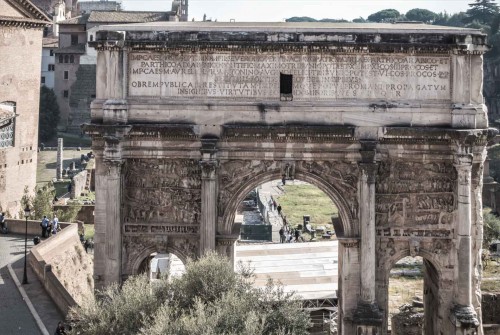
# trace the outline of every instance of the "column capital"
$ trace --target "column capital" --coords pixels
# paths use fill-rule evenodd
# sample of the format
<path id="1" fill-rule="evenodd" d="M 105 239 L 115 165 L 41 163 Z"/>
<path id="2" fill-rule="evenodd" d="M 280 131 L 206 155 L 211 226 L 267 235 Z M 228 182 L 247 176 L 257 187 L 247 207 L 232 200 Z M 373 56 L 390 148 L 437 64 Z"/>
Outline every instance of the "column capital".
<path id="1" fill-rule="evenodd" d="M 106 175 L 112 177 L 112 176 L 119 177 L 121 174 L 121 170 L 124 163 L 124 161 L 115 159 L 114 160 L 104 159 L 103 162 L 105 165 L 107 169 L 106 171 Z"/>
<path id="2" fill-rule="evenodd" d="M 217 169 L 219 164 L 216 160 L 202 160 L 199 162 L 202 172 L 202 179 L 215 179 Z"/>
<path id="3" fill-rule="evenodd" d="M 361 238 L 357 237 L 340 237 L 342 238 L 337 238 L 338 242 L 345 248 L 359 248 L 360 246 Z"/>
<path id="4" fill-rule="evenodd" d="M 473 158 L 473 154 L 467 154 L 459 153 L 454 155 L 454 165 L 457 169 L 460 168 L 467 168 L 471 169 L 472 167 Z"/>
<path id="5" fill-rule="evenodd" d="M 376 177 L 378 169 L 378 163 L 369 163 L 359 162 L 358 165 L 362 173 L 362 176 L 365 175 L 369 184 L 374 184 L 376 181 Z"/>
<path id="6" fill-rule="evenodd" d="M 217 235 L 216 238 L 216 246 L 232 246 L 238 240 L 239 236 L 227 235 Z"/>

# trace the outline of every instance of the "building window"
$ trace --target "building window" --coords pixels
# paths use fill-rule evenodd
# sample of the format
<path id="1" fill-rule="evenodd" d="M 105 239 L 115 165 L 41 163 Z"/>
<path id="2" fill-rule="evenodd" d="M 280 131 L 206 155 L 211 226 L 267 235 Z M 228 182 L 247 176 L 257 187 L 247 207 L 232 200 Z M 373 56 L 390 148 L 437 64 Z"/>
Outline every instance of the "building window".
<path id="1" fill-rule="evenodd" d="M 74 63 L 74 55 L 70 55 L 70 63 Z"/>
<path id="2" fill-rule="evenodd" d="M 54 56 L 54 50 L 52 49 L 50 49 L 50 56 Z"/>
<path id="3" fill-rule="evenodd" d="M 59 55 L 59 63 L 63 63 L 63 55 Z"/>
<path id="4" fill-rule="evenodd" d="M 14 142 L 15 138 L 14 133 L 15 135 L 15 119 L 13 116 L 11 119 L 1 125 L 0 126 L 0 148 L 13 147 L 15 143 Z M 16 103 L 8 101 L 10 102 L 4 102 L 0 103 L 0 108 L 4 110 L 11 111 L 9 112 L 15 113 L 16 109 Z"/>
<path id="5" fill-rule="evenodd" d="M 55 71 L 55 65 L 53 64 L 48 64 L 48 71 Z"/>
<path id="6" fill-rule="evenodd" d="M 289 75 L 281 73 L 280 74 L 280 100 L 283 101 L 289 101 L 293 100 L 293 75 Z"/>
<path id="7" fill-rule="evenodd" d="M 69 63 L 69 55 L 65 55 L 64 58 L 64 63 Z"/>
<path id="8" fill-rule="evenodd" d="M 64 80 L 68 80 L 69 78 L 69 71 L 64 71 Z"/>
<path id="9" fill-rule="evenodd" d="M 69 91 L 68 90 L 64 90 L 63 92 L 63 96 L 64 98 L 68 98 L 69 96 Z"/>
<path id="10" fill-rule="evenodd" d="M 78 43 L 78 35 L 76 34 L 71 34 L 71 45 L 77 45 Z"/>
<path id="11" fill-rule="evenodd" d="M 45 84 L 45 78 L 43 75 L 41 78 L 41 84 Z"/>

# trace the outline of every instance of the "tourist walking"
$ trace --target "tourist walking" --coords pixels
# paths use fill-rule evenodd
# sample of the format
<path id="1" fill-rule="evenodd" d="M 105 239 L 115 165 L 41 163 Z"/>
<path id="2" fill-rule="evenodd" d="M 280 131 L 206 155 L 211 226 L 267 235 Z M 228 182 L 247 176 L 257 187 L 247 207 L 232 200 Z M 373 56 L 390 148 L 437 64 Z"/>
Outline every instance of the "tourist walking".
<path id="1" fill-rule="evenodd" d="M 40 224 L 40 225 L 42 229 L 42 237 L 45 238 L 47 237 L 47 231 L 49 227 L 49 219 L 45 216 L 44 216 Z"/>
<path id="2" fill-rule="evenodd" d="M 280 239 L 280 243 L 284 243 L 285 241 L 285 232 L 283 228 L 284 227 L 280 228 L 279 233 Z"/>
<path id="3" fill-rule="evenodd" d="M 277 208 L 277 204 L 275 200 L 273 198 L 272 202 L 273 200 L 273 206 L 275 211 Z"/>
<path id="4" fill-rule="evenodd" d="M 59 228 L 59 222 L 57 216 L 54 216 L 52 227 L 52 234 L 57 234 L 57 232 Z"/>
<path id="5" fill-rule="evenodd" d="M 295 242 L 299 242 L 300 235 L 300 231 L 299 229 L 295 229 Z"/>
<path id="6" fill-rule="evenodd" d="M 8 231 L 7 228 L 5 220 L 5 214 L 3 211 L 0 215 L 0 232 L 3 234 L 7 234 Z"/>
<path id="7" fill-rule="evenodd" d="M 281 215 L 282 208 L 281 205 L 278 205 L 277 207 L 278 215 Z"/>

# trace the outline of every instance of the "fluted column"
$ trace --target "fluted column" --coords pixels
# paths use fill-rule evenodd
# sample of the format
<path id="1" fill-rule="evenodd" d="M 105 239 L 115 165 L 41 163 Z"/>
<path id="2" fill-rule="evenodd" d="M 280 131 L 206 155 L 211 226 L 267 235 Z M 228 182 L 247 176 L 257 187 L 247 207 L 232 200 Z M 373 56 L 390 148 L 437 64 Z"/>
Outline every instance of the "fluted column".
<path id="1" fill-rule="evenodd" d="M 121 222 L 121 195 L 122 161 L 115 161 L 105 161 L 107 171 L 106 180 L 106 195 L 105 199 L 106 203 L 106 226 L 105 233 L 106 237 L 105 244 L 106 265 L 105 280 L 105 286 L 114 282 L 121 283 L 121 241 L 122 237 Z"/>
<path id="2" fill-rule="evenodd" d="M 375 177 L 378 166 L 374 163 L 362 163 L 359 165 L 361 170 L 360 191 L 360 217 L 361 239 L 361 267 L 363 270 L 363 274 L 361 277 L 361 300 L 366 303 L 375 303 L 375 280 L 376 266 L 375 237 L 376 233 L 375 226 Z"/>
<path id="3" fill-rule="evenodd" d="M 472 177 L 471 175 L 473 158 L 472 154 L 464 154 L 460 153 L 455 156 L 455 168 L 457 172 L 457 215 L 456 219 L 457 241 L 457 258 L 458 262 L 455 303 L 454 312 L 454 320 L 456 328 L 456 334 L 474 334 L 479 324 L 476 313 L 472 305 L 472 256 L 471 229 L 472 225 L 471 186 Z"/>
<path id="4" fill-rule="evenodd" d="M 225 256 L 228 258 L 234 269 L 235 263 L 235 244 L 238 239 L 239 236 L 235 236 L 229 235 L 231 236 L 217 236 L 216 249 L 218 254 Z"/>
<path id="5" fill-rule="evenodd" d="M 211 250 L 215 250 L 215 241 L 217 217 L 217 170 L 218 164 L 215 158 L 216 152 L 216 140 L 211 139 L 209 140 L 202 140 L 202 147 L 201 151 L 202 155 L 202 159 L 200 163 L 202 175 L 201 196 L 201 216 L 200 239 L 200 256 Z"/>
<path id="6" fill-rule="evenodd" d="M 361 242 L 361 259 L 360 263 L 361 269 L 361 279 L 360 298 L 353 318 L 357 334 L 379 334 L 382 323 L 382 314 L 376 302 L 376 261 L 375 238 L 376 233 L 375 224 L 375 184 L 378 164 L 375 162 L 376 148 L 376 141 L 361 141 L 361 148 L 360 152 L 362 159 L 359 165 L 360 169 L 359 196 L 360 209 L 359 213 Z"/>

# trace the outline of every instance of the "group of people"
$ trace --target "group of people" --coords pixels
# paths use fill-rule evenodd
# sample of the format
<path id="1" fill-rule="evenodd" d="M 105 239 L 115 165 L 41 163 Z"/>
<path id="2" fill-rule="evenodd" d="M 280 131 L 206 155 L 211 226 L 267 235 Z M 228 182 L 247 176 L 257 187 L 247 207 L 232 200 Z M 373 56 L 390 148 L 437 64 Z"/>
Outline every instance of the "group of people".
<path id="1" fill-rule="evenodd" d="M 298 242 L 302 240 L 301 234 L 299 229 L 296 229 L 290 228 L 288 224 L 284 224 L 280 229 L 279 231 L 280 239 L 280 243 L 287 243 Z"/>
<path id="2" fill-rule="evenodd" d="M 55 217 L 51 220 L 45 216 L 43 218 L 40 224 L 40 226 L 42 230 L 42 237 L 44 238 L 49 237 L 53 234 L 57 234 L 57 231 L 60 230 L 59 221 L 56 215 L 53 216 Z"/>

